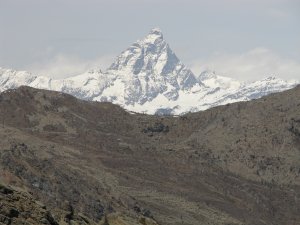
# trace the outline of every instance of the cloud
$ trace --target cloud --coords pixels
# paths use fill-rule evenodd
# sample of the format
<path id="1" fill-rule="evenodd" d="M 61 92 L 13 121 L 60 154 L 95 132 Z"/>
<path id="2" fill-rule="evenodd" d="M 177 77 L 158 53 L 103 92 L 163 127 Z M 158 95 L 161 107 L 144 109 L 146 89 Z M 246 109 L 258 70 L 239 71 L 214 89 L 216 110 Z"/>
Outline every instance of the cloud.
<path id="1" fill-rule="evenodd" d="M 202 58 L 194 60 L 186 65 L 197 75 L 206 70 L 214 70 L 217 74 L 234 78 L 245 81 L 251 81 L 264 78 L 270 76 L 275 76 L 284 79 L 295 79 L 300 80 L 300 62 L 295 60 L 283 57 L 267 48 L 256 48 L 241 54 L 216 53 L 207 58 Z M 58 54 L 50 59 L 35 63 L 25 68 L 27 70 L 38 75 L 43 75 L 55 78 L 64 78 L 80 74 L 92 68 L 99 68 L 103 70 L 107 69 L 114 60 L 115 56 L 113 54 L 104 56 L 94 59 L 84 59 L 77 56 L 65 54 Z"/>
<path id="2" fill-rule="evenodd" d="M 234 54 L 218 53 L 214 54 L 207 59 L 201 59 L 195 60 L 188 64 L 194 73 L 198 74 L 205 70 L 214 70 L 217 74 L 234 78 L 241 80 L 248 81 L 264 78 L 270 76 L 274 76 L 279 77 L 283 79 L 295 79 L 300 80 L 300 62 L 293 60 L 294 59 L 285 58 L 266 48 L 256 48 L 242 54 Z"/>
<path id="3" fill-rule="evenodd" d="M 35 63 L 27 67 L 26 70 L 27 70 L 38 75 L 42 75 L 47 76 L 54 78 L 64 78 L 80 74 L 92 68 L 99 68 L 105 70 L 113 62 L 114 56 L 112 55 L 103 56 L 95 59 L 84 59 L 77 56 L 64 54 L 59 54 L 48 60 Z"/>

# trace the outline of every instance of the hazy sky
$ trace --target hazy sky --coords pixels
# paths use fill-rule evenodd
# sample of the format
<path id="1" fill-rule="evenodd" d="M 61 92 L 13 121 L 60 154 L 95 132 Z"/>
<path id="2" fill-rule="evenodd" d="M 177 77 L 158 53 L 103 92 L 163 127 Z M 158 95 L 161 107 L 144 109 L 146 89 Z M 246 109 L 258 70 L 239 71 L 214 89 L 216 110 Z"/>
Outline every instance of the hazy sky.
<path id="1" fill-rule="evenodd" d="M 219 74 L 245 80 L 251 80 L 273 75 L 287 79 L 295 78 L 300 80 L 300 0 L 152 0 L 0 0 L 0 67 L 28 70 L 37 73 L 54 77 L 65 77 L 80 73 L 91 67 L 97 66 L 105 70 L 117 55 L 135 41 L 146 35 L 152 27 L 158 27 L 162 29 L 165 38 L 180 59 L 197 74 L 206 69 L 214 70 Z"/>

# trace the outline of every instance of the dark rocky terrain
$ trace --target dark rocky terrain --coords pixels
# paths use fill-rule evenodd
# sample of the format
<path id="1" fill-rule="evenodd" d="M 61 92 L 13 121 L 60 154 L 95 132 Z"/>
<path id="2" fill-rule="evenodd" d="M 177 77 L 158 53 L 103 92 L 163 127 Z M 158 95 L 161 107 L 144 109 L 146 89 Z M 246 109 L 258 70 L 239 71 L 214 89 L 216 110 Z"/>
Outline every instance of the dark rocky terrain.
<path id="1" fill-rule="evenodd" d="M 261 225 L 265 224 L 282 225 L 300 225 L 300 87 L 252 101 L 217 107 L 209 110 L 178 117 L 163 117 L 138 114 L 132 114 L 113 104 L 82 101 L 62 93 L 35 89 L 27 87 L 20 88 L 4 92 L 0 95 L 0 180 L 7 190 L 16 190 L 9 194 L 4 194 L 1 187 L 0 196 L 0 224 L 42 224 L 39 220 L 50 214 L 54 222 L 60 224 L 146 224 Z M 34 223 L 23 217 L 19 205 L 21 201 L 34 206 L 38 202 L 42 202 L 48 207 L 36 206 L 41 212 Z M 10 223 L 1 218 L 9 218 L 5 209 L 12 206 L 17 209 L 22 222 L 17 223 L 15 217 Z M 13 196 L 18 196 L 18 203 L 9 199 Z"/>
<path id="2" fill-rule="evenodd" d="M 25 192 L 4 186 L 0 184 L 0 198 L 1 202 L 0 209 L 0 224 L 23 224 L 24 221 L 28 222 L 25 224 L 41 224 L 58 225 L 58 224 L 50 213 L 43 204 L 34 200 L 30 195 Z"/>

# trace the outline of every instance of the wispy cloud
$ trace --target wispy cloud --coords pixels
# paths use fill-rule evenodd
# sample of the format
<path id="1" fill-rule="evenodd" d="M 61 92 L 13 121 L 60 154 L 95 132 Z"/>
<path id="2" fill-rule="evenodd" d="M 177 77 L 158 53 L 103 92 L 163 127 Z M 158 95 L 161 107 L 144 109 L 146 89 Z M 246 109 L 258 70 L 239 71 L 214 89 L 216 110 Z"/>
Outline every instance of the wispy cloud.
<path id="1" fill-rule="evenodd" d="M 217 53 L 213 55 L 207 59 L 201 59 L 195 60 L 189 64 L 196 75 L 205 70 L 215 70 L 218 74 L 235 78 L 248 81 L 252 80 L 259 79 L 269 76 L 274 76 L 279 77 L 285 79 L 296 79 L 300 80 L 300 62 L 296 61 L 292 59 L 282 57 L 274 52 L 266 48 L 256 48 L 242 54 L 235 54 Z"/>
<path id="2" fill-rule="evenodd" d="M 248 81 L 260 79 L 270 76 L 274 76 L 286 79 L 295 79 L 300 80 L 300 62 L 294 60 L 289 58 L 285 58 L 274 52 L 269 49 L 260 47 L 250 50 L 247 52 L 240 54 L 216 53 L 207 58 L 203 58 L 195 60 L 187 64 L 195 74 L 199 74 L 205 70 L 211 70 L 216 71 L 217 74 L 234 78 L 241 80 Z M 110 55 L 104 56 L 94 59 L 84 59 L 77 56 L 64 54 L 59 54 L 48 60 L 38 62 L 29 66 L 25 69 L 36 74 L 41 75 L 49 76 L 53 78 L 63 78 L 77 75 L 95 67 L 105 70 L 113 61 L 116 55 Z"/>
<path id="3" fill-rule="evenodd" d="M 64 78 L 80 74 L 92 68 L 99 68 L 105 70 L 112 62 L 115 56 L 111 55 L 104 56 L 94 59 L 84 59 L 77 56 L 64 54 L 59 54 L 48 60 L 38 62 L 28 66 L 27 70 L 35 74 L 48 76 L 54 78 Z"/>

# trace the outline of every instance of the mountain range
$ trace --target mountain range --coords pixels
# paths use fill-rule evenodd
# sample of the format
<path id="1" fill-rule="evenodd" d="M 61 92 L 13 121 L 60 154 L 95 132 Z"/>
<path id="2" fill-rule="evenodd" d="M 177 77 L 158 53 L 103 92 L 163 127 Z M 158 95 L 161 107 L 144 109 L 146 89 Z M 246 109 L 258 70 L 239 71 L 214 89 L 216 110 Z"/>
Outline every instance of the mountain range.
<path id="1" fill-rule="evenodd" d="M 23 85 L 44 89 L 59 91 L 70 94 L 81 99 L 104 102 L 110 102 L 117 104 L 130 111 L 149 114 L 173 114 L 175 115 L 198 111 L 220 105 L 259 98 L 270 93 L 283 91 L 293 87 L 299 82 L 295 81 L 285 81 L 279 78 L 271 77 L 258 81 L 245 83 L 228 77 L 220 76 L 212 71 L 203 71 L 200 75 L 196 75 L 181 62 L 165 40 L 160 29 L 154 27 L 147 36 L 133 44 L 119 55 L 110 67 L 104 71 L 97 69 L 92 69 L 82 74 L 64 79 L 55 80 L 48 77 L 35 75 L 25 71 L 17 71 L 9 69 L 0 68 L 0 91 L 16 88 Z"/>

